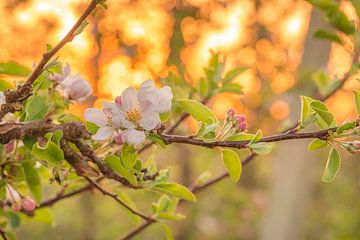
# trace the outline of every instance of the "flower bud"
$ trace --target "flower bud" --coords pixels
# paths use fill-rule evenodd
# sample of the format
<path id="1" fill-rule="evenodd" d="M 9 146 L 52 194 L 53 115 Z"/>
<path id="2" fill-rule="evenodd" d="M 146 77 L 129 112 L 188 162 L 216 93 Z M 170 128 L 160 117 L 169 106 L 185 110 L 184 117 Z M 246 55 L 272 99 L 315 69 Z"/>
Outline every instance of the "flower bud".
<path id="1" fill-rule="evenodd" d="M 74 76 L 74 79 L 70 86 L 68 88 L 68 93 L 71 99 L 79 101 L 83 101 L 84 100 L 91 95 L 93 90 L 92 89 L 88 82 L 79 75 L 75 75 L 77 76 Z"/>
<path id="2" fill-rule="evenodd" d="M 238 128 L 240 132 L 242 132 L 246 130 L 247 128 L 247 123 L 245 122 L 241 122 L 240 124 L 239 122 Z"/>
<path id="3" fill-rule="evenodd" d="M 227 113 L 227 115 L 229 118 L 233 118 L 235 114 L 235 110 L 233 109 L 229 109 Z"/>
<path id="4" fill-rule="evenodd" d="M 122 104 L 122 101 L 121 96 L 117 96 L 115 99 L 115 103 L 119 106 L 123 105 Z"/>
<path id="5" fill-rule="evenodd" d="M 122 145 L 124 143 L 122 134 L 116 134 L 114 138 L 114 142 L 119 145 Z"/>
<path id="6" fill-rule="evenodd" d="M 14 141 L 11 141 L 11 142 L 5 145 L 5 149 L 6 153 L 9 153 L 13 151 L 14 149 Z"/>
<path id="7" fill-rule="evenodd" d="M 47 143 L 47 140 L 43 137 L 38 137 L 38 139 L 37 140 L 40 147 L 45 147 Z"/>
<path id="8" fill-rule="evenodd" d="M 235 118 L 239 124 L 246 121 L 246 119 L 245 115 L 241 114 L 237 115 L 236 114 Z"/>
<path id="9" fill-rule="evenodd" d="M 36 205 L 35 201 L 31 198 L 30 197 L 26 197 L 22 199 L 22 208 L 26 210 L 27 211 L 31 211 L 35 209 Z"/>

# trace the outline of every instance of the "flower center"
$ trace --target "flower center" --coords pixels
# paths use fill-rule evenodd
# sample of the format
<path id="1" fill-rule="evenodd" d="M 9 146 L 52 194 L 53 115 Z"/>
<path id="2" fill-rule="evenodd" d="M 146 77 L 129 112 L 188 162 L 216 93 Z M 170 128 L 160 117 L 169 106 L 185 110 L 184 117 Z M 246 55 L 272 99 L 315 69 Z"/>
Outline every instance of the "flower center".
<path id="1" fill-rule="evenodd" d="M 136 108 L 132 108 L 134 109 L 130 109 L 126 111 L 127 116 L 127 120 L 135 123 L 139 121 L 141 119 L 141 115 L 140 111 Z"/>

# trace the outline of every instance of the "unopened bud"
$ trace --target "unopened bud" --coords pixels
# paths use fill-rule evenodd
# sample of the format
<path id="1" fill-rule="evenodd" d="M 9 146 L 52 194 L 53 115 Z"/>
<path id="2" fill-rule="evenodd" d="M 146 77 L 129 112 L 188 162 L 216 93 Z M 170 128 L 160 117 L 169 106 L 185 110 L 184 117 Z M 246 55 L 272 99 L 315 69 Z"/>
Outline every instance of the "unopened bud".
<path id="1" fill-rule="evenodd" d="M 233 118 L 235 114 L 235 110 L 233 109 L 229 109 L 227 113 L 227 116 L 231 118 Z"/>
<path id="2" fill-rule="evenodd" d="M 120 134 L 117 134 L 114 138 L 114 142 L 119 145 L 122 145 L 124 143 L 123 138 L 124 137 Z"/>
<path id="3" fill-rule="evenodd" d="M 13 151 L 14 149 L 14 141 L 11 141 L 11 142 L 5 145 L 5 149 L 6 153 L 9 153 Z"/>
<path id="4" fill-rule="evenodd" d="M 239 124 L 246 121 L 246 119 L 245 115 L 241 114 L 240 115 L 236 115 L 235 118 Z"/>
<path id="5" fill-rule="evenodd" d="M 240 132 L 242 132 L 246 130 L 247 128 L 247 123 L 245 122 L 241 122 L 240 124 L 239 122 L 238 128 Z"/>
<path id="6" fill-rule="evenodd" d="M 38 137 L 38 140 L 37 138 L 39 146 L 41 147 L 45 147 L 47 143 L 47 140 L 43 137 Z"/>
<path id="7" fill-rule="evenodd" d="M 122 101 L 121 96 L 117 96 L 115 99 L 115 103 L 119 106 L 123 105 L 122 104 Z"/>
<path id="8" fill-rule="evenodd" d="M 23 209 L 25 209 L 27 211 L 31 211 L 35 209 L 36 205 L 35 201 L 31 198 L 30 197 L 26 197 L 22 199 L 22 205 Z"/>

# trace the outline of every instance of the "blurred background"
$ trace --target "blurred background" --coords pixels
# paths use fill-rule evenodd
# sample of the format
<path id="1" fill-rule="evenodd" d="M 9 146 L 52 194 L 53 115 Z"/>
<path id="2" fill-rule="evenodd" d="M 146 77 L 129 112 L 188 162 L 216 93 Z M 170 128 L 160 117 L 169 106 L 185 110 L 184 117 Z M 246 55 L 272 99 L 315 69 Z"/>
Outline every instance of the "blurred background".
<path id="1" fill-rule="evenodd" d="M 275 133 L 299 119 L 300 95 L 314 95 L 317 91 L 311 75 L 319 69 L 328 72 L 334 80 L 342 77 L 350 69 L 352 61 L 352 49 L 313 38 L 313 32 L 319 28 L 329 28 L 323 22 L 321 14 L 304 1 L 286 0 L 107 0 L 108 10 L 98 8 L 89 20 L 90 24 L 82 34 L 64 48 L 59 55 L 62 63 L 70 63 L 74 72 L 79 72 L 86 77 L 94 89 L 94 102 L 74 105 L 69 111 L 79 115 L 90 105 L 100 106 L 103 99 L 112 99 L 127 87 L 140 85 L 144 80 L 165 78 L 171 73 L 182 73 L 188 82 L 195 85 L 213 52 L 218 52 L 226 57 L 226 71 L 238 66 L 246 65 L 252 67 L 237 77 L 236 81 L 244 86 L 244 95 L 222 94 L 212 98 L 209 104 L 221 119 L 230 107 L 247 116 L 250 130 L 262 129 L 265 134 Z M 342 168 L 336 180 L 328 185 L 320 181 L 326 158 L 326 152 L 306 153 L 308 141 L 280 143 L 271 155 L 260 157 L 244 170 L 241 181 L 235 186 L 228 178 L 198 194 L 197 204 L 183 204 L 178 210 L 188 217 L 171 225 L 177 239 L 360 239 L 360 176 L 358 158 L 344 153 Z M 30 67 L 40 59 L 48 44 L 56 44 L 72 26 L 88 2 L 84 0 L 1 0 L 0 5 L 0 62 L 13 60 Z M 140 222 L 111 200 L 99 194 L 86 194 L 62 201 L 53 207 L 54 223 L 50 224 L 24 219 L 23 224 L 15 233 L 21 239 L 115 239 Z M 186 146 L 170 146 L 164 151 L 149 150 L 143 154 L 144 160 L 155 152 L 157 164 L 162 167 L 171 166 L 173 178 L 185 185 L 190 185 L 202 172 L 214 176 L 220 175 L 224 169 L 215 151 Z M 355 119 L 351 90 L 360 88 L 355 76 L 346 83 L 344 87 L 326 102 L 340 124 L 344 119 Z M 139 208 L 149 212 L 151 201 L 155 201 L 158 195 L 123 189 L 118 189 L 129 194 Z M 161 227 L 154 225 L 140 235 L 137 239 L 164 239 Z M 349 19 L 356 21 L 356 14 L 349 1 L 340 1 L 340 6 Z M 179 131 L 186 134 L 195 131 L 196 126 L 190 118 Z M 243 151 L 241 155 L 245 157 L 249 152 Z"/>

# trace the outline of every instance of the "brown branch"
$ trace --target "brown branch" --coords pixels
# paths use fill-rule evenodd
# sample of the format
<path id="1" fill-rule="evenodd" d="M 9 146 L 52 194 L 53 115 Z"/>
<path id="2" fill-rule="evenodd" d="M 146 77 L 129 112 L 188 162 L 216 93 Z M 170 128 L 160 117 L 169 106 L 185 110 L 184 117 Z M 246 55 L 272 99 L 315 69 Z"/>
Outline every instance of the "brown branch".
<path id="1" fill-rule="evenodd" d="M 156 222 L 148 222 L 150 221 L 146 222 L 140 225 L 132 231 L 128 233 L 128 234 L 121 238 L 119 239 L 124 240 L 128 240 L 132 238 L 141 232 L 148 227 L 154 223 Z"/>
<path id="2" fill-rule="evenodd" d="M 7 238 L 6 233 L 3 229 L 0 229 L 0 234 L 3 240 L 8 240 L 8 236 Z"/>
<path id="3" fill-rule="evenodd" d="M 105 195 L 106 195 L 112 198 L 129 211 L 134 214 L 140 217 L 146 221 L 149 222 L 155 222 L 156 220 L 151 217 L 147 216 L 133 209 L 125 203 L 115 194 L 108 191 L 103 188 L 97 183 L 90 178 L 89 177 L 85 177 L 85 178 L 93 187 L 97 189 Z"/>
<path id="4" fill-rule="evenodd" d="M 4 92 L 6 103 L 0 106 L 0 119 L 2 119 L 6 114 L 18 111 L 22 109 L 22 102 L 29 97 L 32 93 L 32 85 L 35 80 L 39 77 L 44 70 L 44 68 L 54 55 L 68 43 L 72 41 L 76 35 L 76 31 L 79 27 L 97 6 L 97 0 L 91 0 L 91 1 L 80 17 L 71 29 L 59 43 L 53 48 L 49 51 L 43 54 L 41 61 L 39 63 L 23 85 L 19 85 L 16 90 L 8 90 Z"/>

